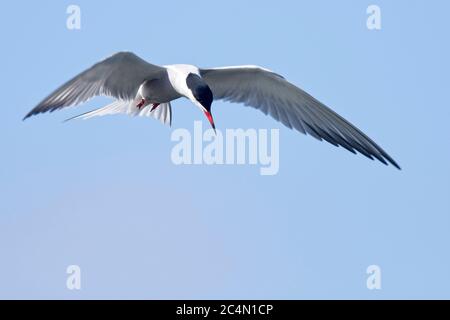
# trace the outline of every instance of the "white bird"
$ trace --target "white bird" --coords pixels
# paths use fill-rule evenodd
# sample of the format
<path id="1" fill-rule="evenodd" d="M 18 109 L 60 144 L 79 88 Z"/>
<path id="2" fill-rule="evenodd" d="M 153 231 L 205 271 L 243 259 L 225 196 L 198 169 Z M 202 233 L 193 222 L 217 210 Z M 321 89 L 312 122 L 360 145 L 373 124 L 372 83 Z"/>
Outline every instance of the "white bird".
<path id="1" fill-rule="evenodd" d="M 358 152 L 373 160 L 375 158 L 385 164 L 390 163 L 399 169 L 399 165 L 380 147 L 366 135 L 353 125 L 323 104 L 279 75 L 267 69 L 256 66 L 235 66 L 218 68 L 202 69 L 192 65 L 183 64 L 158 66 L 149 63 L 130 52 L 119 52 L 93 66 L 75 77 L 52 93 L 27 114 L 24 119 L 36 114 L 54 111 L 66 107 L 80 104 L 96 96 L 109 96 L 115 98 L 114 102 L 104 107 L 73 118 L 88 118 L 119 113 L 153 117 L 170 126 L 172 117 L 171 101 L 184 96 L 203 111 L 215 131 L 215 126 L 211 111 L 212 100 L 222 100 L 241 103 L 256 108 L 280 121 L 286 126 L 297 130 L 302 133 L 311 135 L 319 140 L 325 140 L 336 146 L 341 146 L 353 153 Z"/>

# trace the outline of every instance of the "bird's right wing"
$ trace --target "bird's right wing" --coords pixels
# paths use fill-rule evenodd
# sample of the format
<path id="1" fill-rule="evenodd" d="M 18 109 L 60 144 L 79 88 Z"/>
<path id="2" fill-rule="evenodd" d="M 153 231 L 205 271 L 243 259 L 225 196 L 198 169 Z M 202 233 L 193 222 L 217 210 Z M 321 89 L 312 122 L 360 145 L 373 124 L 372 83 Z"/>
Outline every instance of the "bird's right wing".
<path id="1" fill-rule="evenodd" d="M 75 77 L 56 90 L 41 102 L 25 116 L 25 119 L 33 115 L 50 111 L 51 112 L 65 107 L 79 104 L 99 95 L 113 97 L 117 99 L 128 101 L 134 99 L 139 88 L 146 78 L 159 71 L 164 70 L 162 67 L 156 66 L 148 63 L 131 52 L 119 52 L 93 66 Z"/>
<path id="2" fill-rule="evenodd" d="M 325 140 L 336 146 L 342 146 L 353 153 L 357 151 L 371 159 L 376 158 L 385 164 L 389 162 L 400 169 L 398 165 L 385 151 L 366 135 L 352 124 L 307 93 L 289 82 L 281 76 L 269 70 L 255 66 L 238 66 L 206 69 L 200 69 L 201 75 L 213 92 L 214 99 L 222 99 L 226 101 L 237 102 L 256 108 L 278 120 L 288 127 L 310 135 L 320 140 Z"/>

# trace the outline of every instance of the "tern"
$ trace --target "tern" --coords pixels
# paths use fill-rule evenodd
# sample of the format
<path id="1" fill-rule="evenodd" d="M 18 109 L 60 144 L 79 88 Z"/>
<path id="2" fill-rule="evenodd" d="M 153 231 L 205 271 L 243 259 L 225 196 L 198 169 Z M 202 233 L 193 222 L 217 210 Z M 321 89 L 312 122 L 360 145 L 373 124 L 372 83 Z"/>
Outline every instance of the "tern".
<path id="1" fill-rule="evenodd" d="M 131 52 L 118 52 L 81 73 L 57 89 L 35 107 L 25 116 L 24 120 L 34 115 L 80 104 L 96 96 L 107 96 L 115 98 L 114 102 L 106 106 L 72 118 L 85 118 L 121 113 L 139 116 L 148 116 L 170 125 L 172 120 L 171 101 L 184 97 L 188 99 L 204 113 L 214 131 L 215 125 L 211 111 L 212 100 L 221 100 L 240 103 L 256 108 L 290 128 L 311 136 L 319 140 L 324 140 L 336 146 L 341 146 L 353 153 L 358 152 L 371 159 L 375 158 L 386 165 L 389 163 L 399 169 L 400 167 L 381 147 L 356 127 L 306 92 L 289 82 L 282 76 L 265 68 L 252 65 L 234 66 L 214 68 L 199 68 L 193 65 L 181 64 L 161 66 L 150 64 Z"/>

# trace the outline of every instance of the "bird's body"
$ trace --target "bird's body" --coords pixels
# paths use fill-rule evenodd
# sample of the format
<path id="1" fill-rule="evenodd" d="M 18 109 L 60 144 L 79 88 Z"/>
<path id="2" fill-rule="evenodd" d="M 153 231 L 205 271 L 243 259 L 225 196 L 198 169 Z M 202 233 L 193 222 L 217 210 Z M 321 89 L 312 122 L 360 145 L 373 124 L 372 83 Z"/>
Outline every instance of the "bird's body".
<path id="1" fill-rule="evenodd" d="M 151 103 L 168 103 L 183 96 L 173 87 L 169 77 L 168 70 L 161 70 L 161 71 L 152 75 L 152 78 L 144 81 L 139 88 L 138 93 L 143 97 L 147 97 L 146 101 L 147 100 Z"/>
<path id="2" fill-rule="evenodd" d="M 126 52 L 119 52 L 83 72 L 56 90 L 27 114 L 24 119 L 36 114 L 52 111 L 84 102 L 95 96 L 103 95 L 112 97 L 117 100 L 102 108 L 81 115 L 74 118 L 85 118 L 120 113 L 153 117 L 166 124 L 170 124 L 172 117 L 171 102 L 182 97 L 187 98 L 204 112 L 211 125 L 215 129 L 211 108 L 212 101 L 220 99 L 232 102 L 238 102 L 259 109 L 289 127 L 310 135 L 320 140 L 325 140 L 336 146 L 341 146 L 354 153 L 359 152 L 371 159 L 375 158 L 386 164 L 389 162 L 400 169 L 396 162 L 379 146 L 353 125 L 317 100 L 279 75 L 267 69 L 251 65 L 243 66 L 202 69 L 192 65 L 183 64 L 160 66 L 150 64 L 132 53 Z"/>

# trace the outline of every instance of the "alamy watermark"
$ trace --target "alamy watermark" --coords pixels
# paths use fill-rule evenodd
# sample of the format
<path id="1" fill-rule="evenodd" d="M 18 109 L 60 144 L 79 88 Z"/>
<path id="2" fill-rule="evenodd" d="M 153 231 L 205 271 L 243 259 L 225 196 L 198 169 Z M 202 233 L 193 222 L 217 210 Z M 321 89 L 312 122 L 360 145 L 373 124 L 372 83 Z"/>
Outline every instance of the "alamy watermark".
<path id="1" fill-rule="evenodd" d="M 367 7 L 366 12 L 368 15 L 368 17 L 366 21 L 366 25 L 369 30 L 381 30 L 381 10 L 379 6 L 377 5 L 371 5 Z"/>
<path id="2" fill-rule="evenodd" d="M 79 6 L 77 5 L 69 5 L 66 10 L 66 12 L 68 15 L 66 22 L 66 25 L 67 29 L 72 30 L 80 30 L 81 28 L 81 10 Z"/>
<path id="3" fill-rule="evenodd" d="M 279 129 L 269 129 L 226 129 L 224 133 L 219 130 L 215 131 L 212 129 L 203 130 L 202 121 L 194 121 L 194 127 L 193 134 L 188 130 L 183 128 L 175 129 L 171 135 L 171 140 L 177 142 L 173 147 L 171 153 L 171 159 L 174 164 L 179 165 L 203 164 L 210 165 L 242 165 L 247 164 L 260 166 L 260 175 L 276 175 L 279 170 Z"/>
<path id="4" fill-rule="evenodd" d="M 366 281 L 366 285 L 369 290 L 381 290 L 381 268 L 377 265 L 371 265 L 367 267 L 366 272 L 369 276 L 368 276 Z"/>
<path id="5" fill-rule="evenodd" d="M 66 287 L 70 290 L 81 290 L 81 268 L 77 265 L 69 265 L 66 270 L 66 272 L 69 276 L 67 278 L 66 283 Z"/>

